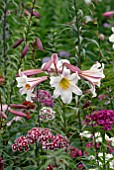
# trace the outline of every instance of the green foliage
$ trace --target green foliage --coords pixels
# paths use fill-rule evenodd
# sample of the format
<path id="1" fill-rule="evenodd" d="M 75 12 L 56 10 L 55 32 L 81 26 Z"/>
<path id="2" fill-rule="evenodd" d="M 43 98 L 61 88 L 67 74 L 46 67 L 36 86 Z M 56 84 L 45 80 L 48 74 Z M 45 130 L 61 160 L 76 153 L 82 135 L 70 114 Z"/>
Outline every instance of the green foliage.
<path id="1" fill-rule="evenodd" d="M 113 158 L 106 162 L 106 160 L 97 157 L 99 152 L 108 153 L 105 138 L 100 147 L 97 151 L 95 147 L 91 148 L 86 148 L 86 143 L 91 142 L 91 138 L 89 139 L 80 137 L 80 133 L 87 129 L 92 135 L 97 132 L 101 133 L 103 140 L 103 131 L 101 126 L 93 128 L 91 123 L 89 127 L 84 124 L 85 116 L 96 110 L 104 110 L 102 109 L 114 110 L 114 58 L 114 54 L 111 43 L 109 41 L 109 37 L 112 33 L 111 28 L 113 25 L 113 18 L 109 17 L 103 17 L 102 13 L 113 10 L 114 6 L 113 0 L 105 0 L 97 2 L 93 0 L 91 4 L 86 4 L 84 0 L 47 0 L 39 1 L 31 0 L 33 1 L 27 0 L 5 0 L 0 2 L 0 76 L 3 76 L 5 80 L 1 86 L 1 78 L 0 82 L 0 156 L 3 157 L 5 170 L 45 170 L 50 164 L 56 167 L 52 169 L 71 170 L 75 170 L 80 164 L 84 164 L 84 169 L 99 168 L 97 162 L 94 160 L 88 160 L 88 156 L 84 153 L 88 151 L 88 155 L 93 155 L 97 160 L 102 162 L 103 166 L 99 169 L 103 170 L 104 167 L 110 170 L 109 165 Z M 19 121 L 14 121 L 9 127 L 7 123 L 13 119 L 15 116 L 8 111 L 10 104 L 22 104 L 25 100 L 25 95 L 22 96 L 18 91 L 16 79 L 19 69 L 25 70 L 41 68 L 43 57 L 49 57 L 54 53 L 59 53 L 63 51 L 71 53 L 69 58 L 59 56 L 59 58 L 68 59 L 72 65 L 78 66 L 82 70 L 89 70 L 92 65 L 97 61 L 104 64 L 104 70 L 105 78 L 102 80 L 100 88 L 96 88 L 97 94 L 106 96 L 102 99 L 98 99 L 100 97 L 92 98 L 86 89 L 89 89 L 90 83 L 84 80 L 79 82 L 78 86 L 85 92 L 81 97 L 73 96 L 73 100 L 72 103 L 64 105 L 60 98 L 54 100 L 54 109 L 56 112 L 55 119 L 47 122 L 39 122 L 39 112 L 42 107 L 39 102 L 35 102 L 35 109 L 30 111 L 30 119 L 23 118 Z M 26 136 L 27 132 L 34 127 L 39 127 L 43 128 L 49 128 L 54 135 L 59 134 L 66 136 L 69 140 L 69 145 L 82 150 L 84 156 L 78 156 L 72 158 L 69 150 L 63 148 L 55 150 L 44 150 L 37 141 L 32 145 L 30 145 L 30 150 L 27 152 L 12 152 L 12 146 L 15 140 L 22 135 Z M 47 90 L 53 95 L 53 89 L 50 85 L 49 80 L 38 85 L 35 89 L 36 92 L 39 89 Z M 38 49 L 34 44 L 36 37 L 40 39 L 43 45 L 44 51 Z M 22 59 L 22 53 L 26 44 L 30 45 L 26 54 Z M 106 133 L 110 138 L 114 136 L 113 132 L 114 130 L 114 126 L 111 131 Z M 12 48 L 19 39 L 23 39 L 22 43 L 18 44 L 16 48 Z M 7 119 L 2 119 L 1 112 L 3 110 L 7 116 Z M 40 13 L 40 18 L 32 14 L 33 11 Z M 83 108 L 88 101 L 91 102 L 90 106 Z M 4 111 L 2 105 L 7 104 L 8 108 Z M 39 77 L 48 75 L 45 72 L 39 75 Z M 30 110 L 21 110 L 17 109 L 19 111 L 26 113 Z M 105 23 L 109 24 L 110 27 L 104 27 Z M 90 20 L 86 19 L 88 15 Z"/>

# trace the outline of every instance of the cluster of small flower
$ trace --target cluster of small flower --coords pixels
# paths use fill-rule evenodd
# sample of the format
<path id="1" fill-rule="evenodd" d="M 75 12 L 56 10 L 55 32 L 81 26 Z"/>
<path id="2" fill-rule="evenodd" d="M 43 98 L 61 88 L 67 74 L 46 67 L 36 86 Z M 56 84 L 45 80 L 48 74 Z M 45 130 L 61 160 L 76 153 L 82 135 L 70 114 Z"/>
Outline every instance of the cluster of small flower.
<path id="1" fill-rule="evenodd" d="M 82 156 L 82 151 L 77 148 L 73 147 L 74 146 L 69 146 L 70 152 L 70 154 L 72 158 L 76 158 L 78 155 L 79 157 Z"/>
<path id="2" fill-rule="evenodd" d="M 69 145 L 69 141 L 67 137 L 63 137 L 62 135 L 58 134 L 56 136 L 52 136 L 51 141 L 52 142 L 46 142 L 48 141 L 43 142 L 43 147 L 42 145 L 43 149 L 54 150 L 55 150 L 59 148 L 67 148 Z"/>
<path id="3" fill-rule="evenodd" d="M 94 141 L 93 141 L 86 143 L 86 148 L 93 148 L 96 147 L 94 148 L 99 149 L 101 145 L 100 144 L 99 142 L 94 143 Z"/>
<path id="4" fill-rule="evenodd" d="M 54 103 L 54 102 L 51 95 L 48 91 L 42 90 L 38 90 L 38 92 L 36 94 L 37 97 L 34 98 L 34 101 L 38 100 L 36 99 L 38 98 L 42 106 L 46 106 L 53 107 Z"/>
<path id="5" fill-rule="evenodd" d="M 14 144 L 12 146 L 13 151 L 17 151 L 17 150 L 21 152 L 23 149 L 24 147 L 24 151 L 28 151 L 29 147 L 29 144 L 34 144 L 35 141 L 42 144 L 42 148 L 44 149 L 53 150 L 60 148 L 65 148 L 69 146 L 69 139 L 68 141 L 67 137 L 63 137 L 63 136 L 58 134 L 55 136 L 51 133 L 49 129 L 45 128 L 33 128 L 27 133 L 26 137 L 22 136 L 16 139 Z"/>
<path id="6" fill-rule="evenodd" d="M 51 108 L 47 107 L 43 107 L 40 111 L 39 114 L 40 120 L 43 121 L 53 120 L 55 117 L 55 111 Z"/>
<path id="7" fill-rule="evenodd" d="M 14 144 L 12 146 L 13 151 L 16 152 L 17 150 L 21 152 L 24 148 L 25 153 L 26 152 L 29 150 L 29 146 L 28 139 L 24 136 L 20 136 L 20 137 L 16 139 Z"/>
<path id="8" fill-rule="evenodd" d="M 111 126 L 114 122 L 114 111 L 112 110 L 102 110 L 98 111 L 96 113 L 96 111 L 91 114 L 92 115 L 87 115 L 86 118 L 85 122 L 88 124 L 90 124 L 90 122 L 91 120 L 95 122 L 94 125 L 95 126 L 99 125 L 102 126 L 103 126 L 103 128 L 105 131 L 113 129 L 112 128 L 112 126 Z"/>

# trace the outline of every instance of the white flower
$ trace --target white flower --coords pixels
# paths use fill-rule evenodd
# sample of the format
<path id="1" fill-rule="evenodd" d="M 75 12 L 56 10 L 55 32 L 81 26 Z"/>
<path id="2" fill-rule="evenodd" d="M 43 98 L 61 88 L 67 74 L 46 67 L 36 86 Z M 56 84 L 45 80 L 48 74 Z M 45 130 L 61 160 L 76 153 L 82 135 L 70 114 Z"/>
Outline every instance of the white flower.
<path id="1" fill-rule="evenodd" d="M 82 73 L 79 73 L 79 77 L 80 76 L 85 79 L 89 81 L 91 85 L 91 87 L 90 91 L 92 92 L 94 98 L 95 96 L 96 98 L 96 94 L 97 95 L 95 91 L 97 90 L 95 90 L 95 86 L 96 84 L 99 88 L 100 87 L 100 83 L 101 79 L 105 77 L 105 75 L 103 73 L 104 68 L 104 64 L 102 62 L 102 67 L 101 64 L 98 62 L 97 62 L 89 69 L 91 70 L 84 70 L 80 72 Z M 99 68 L 100 67 L 102 68 Z"/>
<path id="2" fill-rule="evenodd" d="M 74 84 L 77 84 L 79 78 L 77 73 L 74 73 L 70 75 L 70 70 L 66 69 L 64 69 L 62 74 L 58 76 L 53 76 L 49 78 L 51 79 L 50 83 L 52 87 L 55 87 L 54 94 L 54 98 L 58 98 L 60 95 L 63 102 L 64 103 L 70 103 L 72 100 L 72 93 L 75 93 L 77 95 L 82 95 L 82 91 Z"/>
<path id="3" fill-rule="evenodd" d="M 84 131 L 80 133 L 80 136 L 88 138 L 91 138 L 92 136 L 93 135 L 88 132 L 90 131 Z"/>
<path id="4" fill-rule="evenodd" d="M 46 80 L 47 80 L 47 76 L 32 78 L 28 78 L 23 72 L 22 73 L 20 69 L 19 71 L 19 77 L 16 78 L 17 82 L 18 82 L 17 87 L 21 87 L 19 91 L 21 94 L 21 95 L 26 94 L 27 94 L 26 99 L 27 101 L 31 101 L 32 103 L 32 99 L 31 98 L 36 96 L 32 93 L 33 91 L 35 86 L 36 86 L 40 83 Z"/>
<path id="5" fill-rule="evenodd" d="M 109 37 L 109 41 L 113 43 L 114 43 L 114 28 L 113 26 L 112 29 L 113 34 Z M 114 44 L 113 45 L 113 50 L 114 48 Z"/>
<path id="6" fill-rule="evenodd" d="M 90 4 L 92 0 L 84 0 L 86 4 Z"/>
<path id="7" fill-rule="evenodd" d="M 65 66 L 73 72 L 78 72 L 78 75 L 82 78 L 83 78 L 89 82 L 91 86 L 91 89 L 88 90 L 91 91 L 93 95 L 92 97 L 96 97 L 97 94 L 96 93 L 95 85 L 98 85 L 96 86 L 100 87 L 100 83 L 101 79 L 105 77 L 105 75 L 103 73 L 104 68 L 104 64 L 102 62 L 102 66 L 98 61 L 88 70 L 81 70 L 77 67 L 73 65 L 66 63 L 64 63 L 64 67 Z M 102 68 L 99 68 L 100 67 Z"/>
<path id="8" fill-rule="evenodd" d="M 105 152 L 105 158 L 106 162 L 109 161 L 109 165 L 111 169 L 112 168 L 113 170 L 114 166 L 114 159 L 110 161 L 109 160 L 114 157 L 113 156 L 112 154 L 106 154 Z M 99 156 L 102 160 L 103 158 L 103 153 L 98 153 L 98 158 Z M 99 161 L 99 165 L 102 165 L 102 162 Z"/>

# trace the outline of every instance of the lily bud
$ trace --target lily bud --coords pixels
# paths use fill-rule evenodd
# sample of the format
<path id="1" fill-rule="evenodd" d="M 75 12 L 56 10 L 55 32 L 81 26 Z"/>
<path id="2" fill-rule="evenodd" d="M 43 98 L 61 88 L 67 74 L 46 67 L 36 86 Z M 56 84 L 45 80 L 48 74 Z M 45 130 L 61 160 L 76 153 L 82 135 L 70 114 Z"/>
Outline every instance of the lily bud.
<path id="1" fill-rule="evenodd" d="M 27 45 L 29 44 L 26 44 L 22 52 L 22 56 L 20 57 L 24 58 L 26 55 L 28 51 L 29 46 Z"/>
<path id="2" fill-rule="evenodd" d="M 42 43 L 40 39 L 38 37 L 36 40 L 36 45 L 39 50 L 43 52 L 44 51 Z"/>
<path id="3" fill-rule="evenodd" d="M 0 115 L 3 119 L 7 119 L 7 118 L 6 114 L 2 111 L 0 111 Z"/>
<path id="4" fill-rule="evenodd" d="M 104 17 L 108 17 L 109 18 L 114 16 L 114 11 L 109 11 L 105 12 L 102 14 Z"/>
<path id="5" fill-rule="evenodd" d="M 0 76 L 0 86 L 3 85 L 4 81 L 5 80 L 3 76 Z"/>
<path id="6" fill-rule="evenodd" d="M 17 116 L 22 117 L 26 117 L 28 116 L 24 113 L 23 112 L 10 109 L 9 112 Z"/>
<path id="7" fill-rule="evenodd" d="M 2 157 L 0 157 L 0 170 L 4 170 L 4 159 L 3 161 Z"/>
<path id="8" fill-rule="evenodd" d="M 21 39 L 16 42 L 15 43 L 13 46 L 13 48 L 15 48 L 21 44 L 24 40 L 22 37 Z"/>
<path id="9" fill-rule="evenodd" d="M 30 12 L 29 11 L 25 9 L 24 12 L 25 15 L 28 16 L 30 15 Z"/>
<path id="10" fill-rule="evenodd" d="M 10 107 L 13 108 L 22 109 L 26 109 L 26 106 L 22 104 L 10 104 Z"/>
<path id="11" fill-rule="evenodd" d="M 38 18 L 40 18 L 40 13 L 35 11 L 34 12 L 33 10 L 32 15 Z"/>

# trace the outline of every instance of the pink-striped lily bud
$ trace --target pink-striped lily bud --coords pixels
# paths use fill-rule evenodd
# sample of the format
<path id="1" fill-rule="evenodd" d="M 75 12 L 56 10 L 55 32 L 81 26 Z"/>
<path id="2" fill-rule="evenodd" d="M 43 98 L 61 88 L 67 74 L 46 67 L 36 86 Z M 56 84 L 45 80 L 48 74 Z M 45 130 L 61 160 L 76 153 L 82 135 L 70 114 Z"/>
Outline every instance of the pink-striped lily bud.
<path id="1" fill-rule="evenodd" d="M 21 39 L 20 39 L 16 42 L 15 43 L 13 46 L 13 48 L 15 48 L 21 44 L 24 40 L 22 37 Z"/>
<path id="2" fill-rule="evenodd" d="M 0 170 L 4 170 L 4 159 L 3 161 L 2 157 L 0 157 Z"/>
<path id="3" fill-rule="evenodd" d="M 38 18 L 40 18 L 40 13 L 35 11 L 34 12 L 33 10 L 32 15 Z"/>
<path id="4" fill-rule="evenodd" d="M 42 69 L 31 69 L 29 70 L 21 71 L 21 74 L 23 74 L 29 77 L 30 76 L 37 74 L 39 74 L 43 72 Z M 18 74 L 17 74 L 17 76 L 22 76 Z M 19 70 L 19 72 L 20 72 L 20 71 Z"/>
<path id="5" fill-rule="evenodd" d="M 22 117 L 26 117 L 28 116 L 24 113 L 23 112 L 10 109 L 9 112 L 17 116 Z"/>
<path id="6" fill-rule="evenodd" d="M 0 86 L 3 85 L 5 78 L 2 76 L 0 76 Z"/>
<path id="7" fill-rule="evenodd" d="M 41 41 L 40 38 L 37 38 L 35 42 L 35 47 L 39 49 L 38 50 L 42 51 L 43 53 L 44 51 L 43 46 Z"/>
<path id="8" fill-rule="evenodd" d="M 42 67 L 43 70 L 46 71 L 50 68 L 52 64 L 56 65 L 58 61 L 58 55 L 55 53 L 53 53 L 50 60 L 46 63 L 43 64 Z"/>
<path id="9" fill-rule="evenodd" d="M 73 73 L 78 72 L 78 74 L 81 73 L 81 70 L 77 67 L 68 63 L 65 62 L 63 65 L 65 66 L 73 72 Z"/>
<path id="10" fill-rule="evenodd" d="M 13 108 L 22 109 L 26 109 L 26 106 L 22 104 L 10 104 L 10 107 Z"/>
<path id="11" fill-rule="evenodd" d="M 26 44 L 22 52 L 22 56 L 20 57 L 24 58 L 26 55 L 28 51 L 29 46 L 30 45 Z"/>
<path id="12" fill-rule="evenodd" d="M 114 11 L 106 11 L 108 12 L 104 12 L 102 15 L 105 17 L 110 18 L 114 16 Z"/>
<path id="13" fill-rule="evenodd" d="M 24 12 L 25 15 L 28 16 L 30 15 L 30 12 L 29 11 L 25 9 Z"/>
<path id="14" fill-rule="evenodd" d="M 7 119 L 7 118 L 6 114 L 2 111 L 0 111 L 0 115 L 3 119 Z"/>

